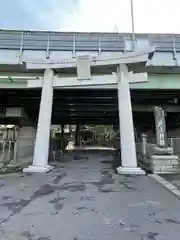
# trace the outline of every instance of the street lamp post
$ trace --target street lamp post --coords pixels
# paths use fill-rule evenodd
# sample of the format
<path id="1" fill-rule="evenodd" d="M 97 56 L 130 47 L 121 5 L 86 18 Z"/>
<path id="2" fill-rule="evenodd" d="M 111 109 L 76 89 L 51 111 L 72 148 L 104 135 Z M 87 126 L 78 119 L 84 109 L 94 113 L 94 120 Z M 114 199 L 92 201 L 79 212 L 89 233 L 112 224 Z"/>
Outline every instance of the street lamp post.
<path id="1" fill-rule="evenodd" d="M 136 47 L 135 43 L 136 41 L 135 37 L 135 33 L 134 18 L 134 13 L 133 0 L 130 0 L 131 8 L 131 16 L 132 30 L 132 49 L 134 52 Z"/>

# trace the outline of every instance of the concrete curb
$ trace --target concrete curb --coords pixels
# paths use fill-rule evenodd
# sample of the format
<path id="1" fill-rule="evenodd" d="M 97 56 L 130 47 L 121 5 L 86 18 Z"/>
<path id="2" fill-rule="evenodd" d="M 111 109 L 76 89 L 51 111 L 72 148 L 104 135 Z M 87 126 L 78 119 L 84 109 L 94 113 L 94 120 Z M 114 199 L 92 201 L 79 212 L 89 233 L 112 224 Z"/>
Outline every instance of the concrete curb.
<path id="1" fill-rule="evenodd" d="M 169 191 L 179 199 L 180 199 L 180 190 L 177 189 L 174 185 L 167 181 L 163 178 L 160 176 L 156 174 L 149 174 L 148 176 L 155 180 L 159 183 L 163 185 L 163 187 L 167 189 Z"/>

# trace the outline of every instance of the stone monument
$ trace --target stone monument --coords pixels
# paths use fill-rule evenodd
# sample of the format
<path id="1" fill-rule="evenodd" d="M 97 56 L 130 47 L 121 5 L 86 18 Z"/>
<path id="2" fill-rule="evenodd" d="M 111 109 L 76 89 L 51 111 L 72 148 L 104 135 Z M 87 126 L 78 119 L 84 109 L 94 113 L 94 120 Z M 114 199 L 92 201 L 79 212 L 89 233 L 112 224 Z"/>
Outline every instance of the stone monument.
<path id="1" fill-rule="evenodd" d="M 173 151 L 172 147 L 168 146 L 167 137 L 166 124 L 164 111 L 161 107 L 155 106 L 154 109 L 155 122 L 156 134 L 156 144 L 148 143 L 148 136 L 144 134 L 142 134 L 141 139 L 141 146 L 140 151 L 142 152 L 138 155 L 140 155 L 139 162 L 140 160 L 140 165 L 148 171 L 155 173 L 161 174 L 170 173 L 175 173 L 179 172 L 179 163 L 178 156 L 173 155 Z"/>

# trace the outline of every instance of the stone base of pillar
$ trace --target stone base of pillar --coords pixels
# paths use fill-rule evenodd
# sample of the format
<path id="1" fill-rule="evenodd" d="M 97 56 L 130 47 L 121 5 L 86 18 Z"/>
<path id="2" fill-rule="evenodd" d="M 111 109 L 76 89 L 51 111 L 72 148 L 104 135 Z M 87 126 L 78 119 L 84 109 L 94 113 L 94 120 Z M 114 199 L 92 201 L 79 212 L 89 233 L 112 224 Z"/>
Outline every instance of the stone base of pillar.
<path id="1" fill-rule="evenodd" d="M 54 167 L 49 165 L 45 166 L 38 166 L 32 165 L 27 168 L 24 168 L 23 171 L 25 173 L 46 173 L 52 170 Z"/>
<path id="2" fill-rule="evenodd" d="M 119 167 L 116 169 L 118 174 L 125 175 L 145 175 L 145 171 L 138 167 L 133 168 L 127 167 Z"/>

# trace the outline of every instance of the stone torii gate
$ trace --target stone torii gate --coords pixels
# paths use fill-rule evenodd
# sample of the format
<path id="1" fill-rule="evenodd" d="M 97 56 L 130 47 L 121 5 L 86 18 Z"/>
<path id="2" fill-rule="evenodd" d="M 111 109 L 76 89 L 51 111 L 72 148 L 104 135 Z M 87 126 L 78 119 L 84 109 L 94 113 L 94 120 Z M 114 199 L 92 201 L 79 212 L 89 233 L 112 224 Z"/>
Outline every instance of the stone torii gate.
<path id="1" fill-rule="evenodd" d="M 143 170 L 137 166 L 137 162 L 133 123 L 130 91 L 129 86 L 129 82 L 140 82 L 147 81 L 147 73 L 141 74 L 139 75 L 140 72 L 146 72 L 145 67 L 146 63 L 153 55 L 154 51 L 148 51 L 146 52 L 137 52 L 125 53 L 113 56 L 104 56 L 90 57 L 89 55 L 76 57 L 71 59 L 66 59 L 55 62 L 48 60 L 45 62 L 35 60 L 37 61 L 25 62 L 28 71 L 36 70 L 37 71 L 44 71 L 44 79 L 33 81 L 34 87 L 39 87 L 39 83 L 42 88 L 40 107 L 34 153 L 33 164 L 27 168 L 24 169 L 24 172 L 47 172 L 51 170 L 52 166 L 48 165 L 49 143 L 51 121 L 53 97 L 53 87 L 55 80 L 57 86 L 62 84 L 61 77 L 58 77 L 55 73 L 66 70 L 66 79 L 68 80 L 68 73 L 74 74 L 74 81 L 77 83 L 71 86 L 84 85 L 89 85 L 92 80 L 101 74 L 102 74 L 105 82 L 101 81 L 100 85 L 105 84 L 108 77 L 112 78 L 113 75 L 117 84 L 118 92 L 119 120 L 120 125 L 121 151 L 121 156 L 122 166 L 117 168 L 118 173 L 123 174 L 144 174 Z M 134 79 L 135 74 L 137 76 L 136 81 Z"/>

